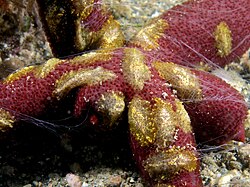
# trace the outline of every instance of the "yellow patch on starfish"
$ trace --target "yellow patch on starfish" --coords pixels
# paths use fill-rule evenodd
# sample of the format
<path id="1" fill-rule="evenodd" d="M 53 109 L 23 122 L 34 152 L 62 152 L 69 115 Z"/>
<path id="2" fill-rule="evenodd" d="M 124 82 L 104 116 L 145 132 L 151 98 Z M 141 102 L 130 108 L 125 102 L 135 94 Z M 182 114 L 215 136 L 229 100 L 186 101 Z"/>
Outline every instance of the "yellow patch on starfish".
<path id="1" fill-rule="evenodd" d="M 177 175 L 181 172 L 184 171 L 191 172 L 197 169 L 198 165 L 197 164 L 197 158 L 193 151 L 188 150 L 183 147 L 178 147 L 174 146 L 166 151 L 162 151 L 150 156 L 145 160 L 143 164 L 145 169 L 149 174 L 149 176 L 153 179 L 157 181 L 166 180 L 168 180 Z"/>
<path id="2" fill-rule="evenodd" d="M 40 78 L 45 78 L 48 74 L 54 70 L 56 66 L 64 62 L 64 60 L 62 60 L 55 58 L 51 58 L 53 59 L 49 59 L 46 63 L 39 66 L 37 68 L 35 72 L 36 76 Z"/>
<path id="3" fill-rule="evenodd" d="M 202 98 L 202 92 L 200 88 L 199 80 L 196 77 L 189 69 L 179 65 L 169 62 L 166 63 L 162 62 L 153 62 L 153 67 L 158 71 L 159 75 L 163 78 L 169 83 L 170 83 L 175 90 L 177 90 L 177 94 L 180 99 L 184 99 L 187 100 L 192 99 L 201 100 Z"/>
<path id="4" fill-rule="evenodd" d="M 83 64 L 89 65 L 94 63 L 98 61 L 104 62 L 109 61 L 112 59 L 114 50 L 112 49 L 99 49 L 99 50 L 88 52 L 90 53 L 82 54 L 84 55 L 74 57 L 70 62 L 72 64 Z"/>
<path id="5" fill-rule="evenodd" d="M 74 6 L 76 9 L 77 13 L 83 21 L 85 19 L 93 12 L 94 0 L 85 0 L 83 1 L 72 1 L 74 5 Z"/>
<path id="6" fill-rule="evenodd" d="M 110 16 L 109 18 L 104 24 L 101 30 L 99 35 L 101 35 L 102 36 L 99 42 L 98 43 L 100 47 L 101 48 L 105 49 L 106 48 L 113 48 L 122 47 L 124 44 L 125 38 L 120 28 L 120 23 L 115 20 L 114 20 L 113 16 Z"/>
<path id="7" fill-rule="evenodd" d="M 68 92 L 74 88 L 81 86 L 87 85 L 88 86 L 100 84 L 105 81 L 115 79 L 116 77 L 115 73 L 109 70 L 105 69 L 101 67 L 98 67 L 94 69 L 83 69 L 71 71 L 63 75 L 57 80 L 55 85 L 55 89 L 53 93 L 53 96 L 57 98 L 58 100 L 65 96 Z"/>
<path id="8" fill-rule="evenodd" d="M 229 27 L 226 22 L 220 22 L 216 27 L 214 32 L 215 44 L 215 45 L 217 49 L 217 53 L 220 57 L 224 57 L 230 54 L 232 49 L 232 38 L 231 31 Z"/>
<path id="9" fill-rule="evenodd" d="M 76 37 L 75 42 L 79 49 L 85 49 L 86 46 L 95 46 L 96 48 L 100 48 L 104 49 L 122 47 L 124 44 L 125 38 L 120 28 L 120 24 L 110 15 L 106 22 L 103 25 L 100 30 L 99 30 L 95 32 L 83 27 L 82 26 L 79 21 L 76 26 Z"/>
<path id="10" fill-rule="evenodd" d="M 34 66 L 27 66 L 29 67 L 25 67 L 19 70 L 14 73 L 10 74 L 9 76 L 5 78 L 3 82 L 4 84 L 8 84 L 14 82 L 14 81 L 19 79 L 23 76 L 24 76 L 33 71 L 36 67 Z"/>
<path id="11" fill-rule="evenodd" d="M 124 79 L 131 85 L 133 89 L 138 90 L 142 90 L 146 81 L 150 80 L 151 76 L 151 73 L 148 67 L 145 63 L 145 58 L 142 52 L 135 48 L 125 48 L 124 51 L 124 56 L 122 64 L 122 68 L 124 76 Z"/>
<path id="12" fill-rule="evenodd" d="M 157 127 L 155 144 L 158 148 L 162 149 L 167 147 L 176 140 L 175 138 L 176 130 L 180 129 L 184 131 L 186 133 L 191 133 L 192 131 L 190 119 L 184 107 L 181 102 L 177 99 L 175 100 L 176 110 L 174 110 L 172 105 L 166 101 L 165 101 L 160 98 L 156 98 L 154 99 L 155 103 L 152 110 L 152 120 L 156 127 Z"/>
<path id="13" fill-rule="evenodd" d="M 175 111 L 175 119 L 177 124 L 178 122 L 178 127 L 185 133 L 192 133 L 192 129 L 190 117 L 189 116 L 181 101 L 178 100 L 180 99 L 175 99 L 176 110 Z"/>
<path id="14" fill-rule="evenodd" d="M 140 146 L 147 146 L 151 144 L 155 144 L 158 148 L 162 149 L 167 147 L 176 140 L 175 138 L 176 130 L 179 129 L 183 130 L 186 133 L 191 133 L 192 129 L 190 123 L 190 119 L 181 102 L 176 99 L 175 103 L 176 105 L 176 110 L 174 110 L 171 104 L 165 101 L 160 98 L 154 98 L 154 105 L 152 106 L 149 101 L 138 98 L 140 97 L 136 97 L 132 99 L 129 105 L 128 115 L 129 127 L 131 132 L 135 139 L 139 142 Z"/>
<path id="15" fill-rule="evenodd" d="M 158 40 L 165 35 L 164 34 L 165 31 L 169 26 L 166 20 L 157 18 L 153 19 L 152 19 L 149 24 L 148 24 L 134 37 L 132 39 L 130 43 L 134 44 L 141 47 L 145 50 L 149 51 L 150 50 L 155 49 L 159 47 Z"/>
<path id="16" fill-rule="evenodd" d="M 136 98 L 133 98 L 129 105 L 128 116 L 129 127 L 130 131 L 135 139 L 139 142 L 140 146 L 146 146 L 151 144 L 155 141 L 156 133 L 156 127 L 152 120 L 152 115 L 150 102 L 142 99 L 138 97 L 134 97 Z"/>
<path id="17" fill-rule="evenodd" d="M 102 114 L 103 119 L 103 123 L 104 125 L 108 125 L 109 127 L 113 126 L 113 125 L 122 114 L 125 108 L 124 95 L 120 92 L 108 91 L 110 92 L 106 92 L 103 94 L 101 96 L 98 100 L 95 107 L 96 107 L 98 112 L 101 114 Z"/>
<path id="18" fill-rule="evenodd" d="M 15 120 L 14 121 L 14 116 L 12 116 L 9 112 L 5 110 L 0 108 L 0 131 L 4 132 L 4 131 L 8 130 L 8 129 L 13 127 L 13 124 Z"/>

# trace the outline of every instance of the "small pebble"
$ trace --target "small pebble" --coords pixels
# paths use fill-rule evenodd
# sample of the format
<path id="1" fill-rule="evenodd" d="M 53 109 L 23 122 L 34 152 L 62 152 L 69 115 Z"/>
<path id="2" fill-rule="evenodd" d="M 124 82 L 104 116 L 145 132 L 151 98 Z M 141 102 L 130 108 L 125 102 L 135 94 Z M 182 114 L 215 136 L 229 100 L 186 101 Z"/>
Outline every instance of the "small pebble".
<path id="1" fill-rule="evenodd" d="M 32 187 L 32 185 L 31 184 L 27 184 L 22 187 Z"/>
<path id="2" fill-rule="evenodd" d="M 66 181 L 67 181 L 69 186 L 72 187 L 81 187 L 82 186 L 82 182 L 79 176 L 71 173 L 70 173 L 66 175 Z"/>
<path id="3" fill-rule="evenodd" d="M 117 187 L 121 184 L 122 180 L 121 176 L 119 175 L 115 176 L 112 176 L 110 177 L 108 182 L 110 187 Z"/>
<path id="4" fill-rule="evenodd" d="M 250 168 L 250 144 L 246 144 L 242 146 L 239 148 L 239 157 L 246 165 L 246 167 Z"/>
<path id="5" fill-rule="evenodd" d="M 37 181 L 33 181 L 32 184 L 33 187 L 42 187 L 42 183 Z"/>
<path id="6" fill-rule="evenodd" d="M 89 187 L 88 183 L 84 182 L 83 182 L 81 187 Z"/>

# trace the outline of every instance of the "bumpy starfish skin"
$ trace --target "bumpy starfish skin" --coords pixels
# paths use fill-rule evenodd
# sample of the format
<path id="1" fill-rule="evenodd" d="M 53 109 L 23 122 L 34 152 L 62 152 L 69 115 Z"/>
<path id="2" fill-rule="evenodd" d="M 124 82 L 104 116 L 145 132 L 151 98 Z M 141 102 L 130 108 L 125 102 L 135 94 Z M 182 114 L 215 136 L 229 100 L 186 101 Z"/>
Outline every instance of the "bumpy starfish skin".
<path id="1" fill-rule="evenodd" d="M 10 130 L 23 115 L 40 116 L 55 104 L 62 101 L 64 97 L 70 94 L 72 90 L 78 89 L 74 106 L 74 114 L 77 119 L 89 108 L 92 113 L 88 115 L 86 122 L 100 128 L 109 129 L 119 124 L 120 118 L 127 112 L 130 135 L 131 147 L 136 161 L 142 175 L 149 186 L 184 186 L 197 187 L 202 186 L 199 170 L 199 161 L 196 149 L 196 141 L 213 145 L 225 143 L 230 140 L 244 141 L 244 124 L 247 114 L 247 106 L 243 98 L 236 90 L 219 78 L 204 71 L 193 68 L 201 64 L 208 64 L 208 68 L 213 68 L 217 65 L 221 66 L 242 55 L 244 51 L 250 47 L 249 35 L 250 31 L 250 0 L 233 1 L 227 0 L 204 0 L 190 1 L 180 6 L 175 7 L 152 21 L 130 41 L 126 47 L 117 47 L 123 44 L 123 36 L 119 30 L 119 26 L 100 4 L 100 1 L 86 1 L 79 5 L 79 1 L 65 1 L 62 6 L 60 0 L 50 4 L 46 1 L 38 1 L 41 10 L 49 10 L 44 25 L 53 50 L 57 56 L 68 55 L 89 48 L 94 44 L 104 49 L 94 51 L 69 59 L 61 60 L 54 58 L 39 66 L 26 67 L 11 75 L 0 83 L 0 130 L 5 131 Z M 58 26 L 63 22 L 51 21 L 54 16 L 63 21 L 71 18 L 67 11 L 71 12 L 75 20 L 72 33 L 67 33 L 67 24 L 63 25 L 60 32 Z M 98 18 L 103 21 L 99 25 L 92 21 Z M 61 31 L 65 33 L 66 41 L 60 35 Z M 98 5 L 90 6 L 97 3 L 100 8 L 94 9 Z M 84 7 L 91 7 L 89 11 Z M 59 9 L 59 5 L 65 8 Z M 54 41 L 54 37 L 59 40 Z"/>

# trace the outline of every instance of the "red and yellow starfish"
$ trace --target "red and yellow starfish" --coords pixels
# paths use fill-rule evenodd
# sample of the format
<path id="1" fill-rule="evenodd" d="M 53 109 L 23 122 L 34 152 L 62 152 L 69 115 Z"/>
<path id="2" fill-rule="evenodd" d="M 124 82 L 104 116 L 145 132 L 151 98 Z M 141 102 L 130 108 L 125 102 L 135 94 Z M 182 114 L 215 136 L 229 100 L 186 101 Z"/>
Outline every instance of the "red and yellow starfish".
<path id="1" fill-rule="evenodd" d="M 196 142 L 206 142 L 212 145 L 221 144 L 232 140 L 245 141 L 244 124 L 247 114 L 247 106 L 242 96 L 236 90 L 219 78 L 198 68 L 201 64 L 205 64 L 206 68 L 213 69 L 219 66 L 223 66 L 242 55 L 250 46 L 249 34 L 250 30 L 250 0 L 231 1 L 227 0 L 192 0 L 171 9 L 160 16 L 152 20 L 125 45 L 123 35 L 119 28 L 119 24 L 101 3 L 101 0 L 73 1 L 63 1 L 59 0 L 47 1 L 38 0 L 43 25 L 55 56 L 60 57 L 66 56 L 89 49 L 101 48 L 75 57 L 62 59 L 54 58 L 39 66 L 32 66 L 24 68 L 10 75 L 0 83 L 0 131 L 8 131 L 16 124 L 23 114 L 34 116 L 39 116 L 46 113 L 47 109 L 59 102 L 73 90 L 77 90 L 74 106 L 74 117 L 79 118 L 90 107 L 92 112 L 88 117 L 87 122 L 99 128 L 111 129 L 118 125 L 122 116 L 127 116 L 131 147 L 139 169 L 147 184 L 151 186 L 188 186 L 197 187 L 202 185 L 199 173 L 199 163 Z"/>

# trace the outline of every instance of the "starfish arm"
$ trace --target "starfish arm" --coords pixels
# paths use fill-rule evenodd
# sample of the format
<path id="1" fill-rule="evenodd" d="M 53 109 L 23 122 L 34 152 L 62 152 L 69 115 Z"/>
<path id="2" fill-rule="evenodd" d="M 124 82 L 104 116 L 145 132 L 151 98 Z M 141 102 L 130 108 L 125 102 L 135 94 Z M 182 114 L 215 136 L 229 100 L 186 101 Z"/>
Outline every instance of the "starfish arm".
<path id="1" fill-rule="evenodd" d="M 214 75 L 207 72 L 182 66 L 173 63 L 155 62 L 154 61 L 153 66 L 157 71 L 161 77 L 171 84 L 174 89 L 176 90 L 178 98 L 182 100 L 187 111 L 191 119 L 194 130 L 196 136 L 196 140 L 200 143 L 204 143 L 213 145 L 226 143 L 230 140 L 244 141 L 245 134 L 244 133 L 244 123 L 247 117 L 247 104 L 239 92 L 224 81 Z"/>
<path id="2" fill-rule="evenodd" d="M 39 8 L 39 12 L 44 29 L 48 40 L 52 49 L 54 56 L 59 57 L 63 57 L 76 54 L 84 51 L 85 50 L 101 48 L 110 48 L 119 47 L 123 46 L 124 42 L 124 36 L 120 29 L 120 25 L 113 17 L 106 7 L 102 4 L 101 0 L 88 0 L 84 1 L 78 0 L 70 1 L 52 0 L 36 0 Z"/>
<path id="3" fill-rule="evenodd" d="M 228 0 L 190 0 L 183 4 L 175 7 L 167 11 L 162 15 L 152 20 L 140 31 L 132 39 L 127 46 L 135 46 L 140 48 L 150 56 L 164 62 L 172 62 L 186 66 L 194 67 L 201 66 L 204 64 L 210 68 L 215 68 L 219 66 L 223 66 L 242 56 L 245 51 L 249 49 L 250 45 L 249 33 L 250 31 L 250 18 L 249 14 L 250 4 L 249 0 L 230 1 Z"/>
<path id="4" fill-rule="evenodd" d="M 129 104 L 128 116 L 130 135 L 131 147 L 135 159 L 142 175 L 151 186 L 179 186 L 198 187 L 202 186 L 201 179 L 199 175 L 199 165 L 198 154 L 195 147 L 196 146 L 189 117 L 182 104 L 178 99 L 175 99 L 170 102 L 171 96 L 165 99 L 154 96 L 152 100 L 145 100 L 145 93 L 133 96 L 134 97 Z"/>

